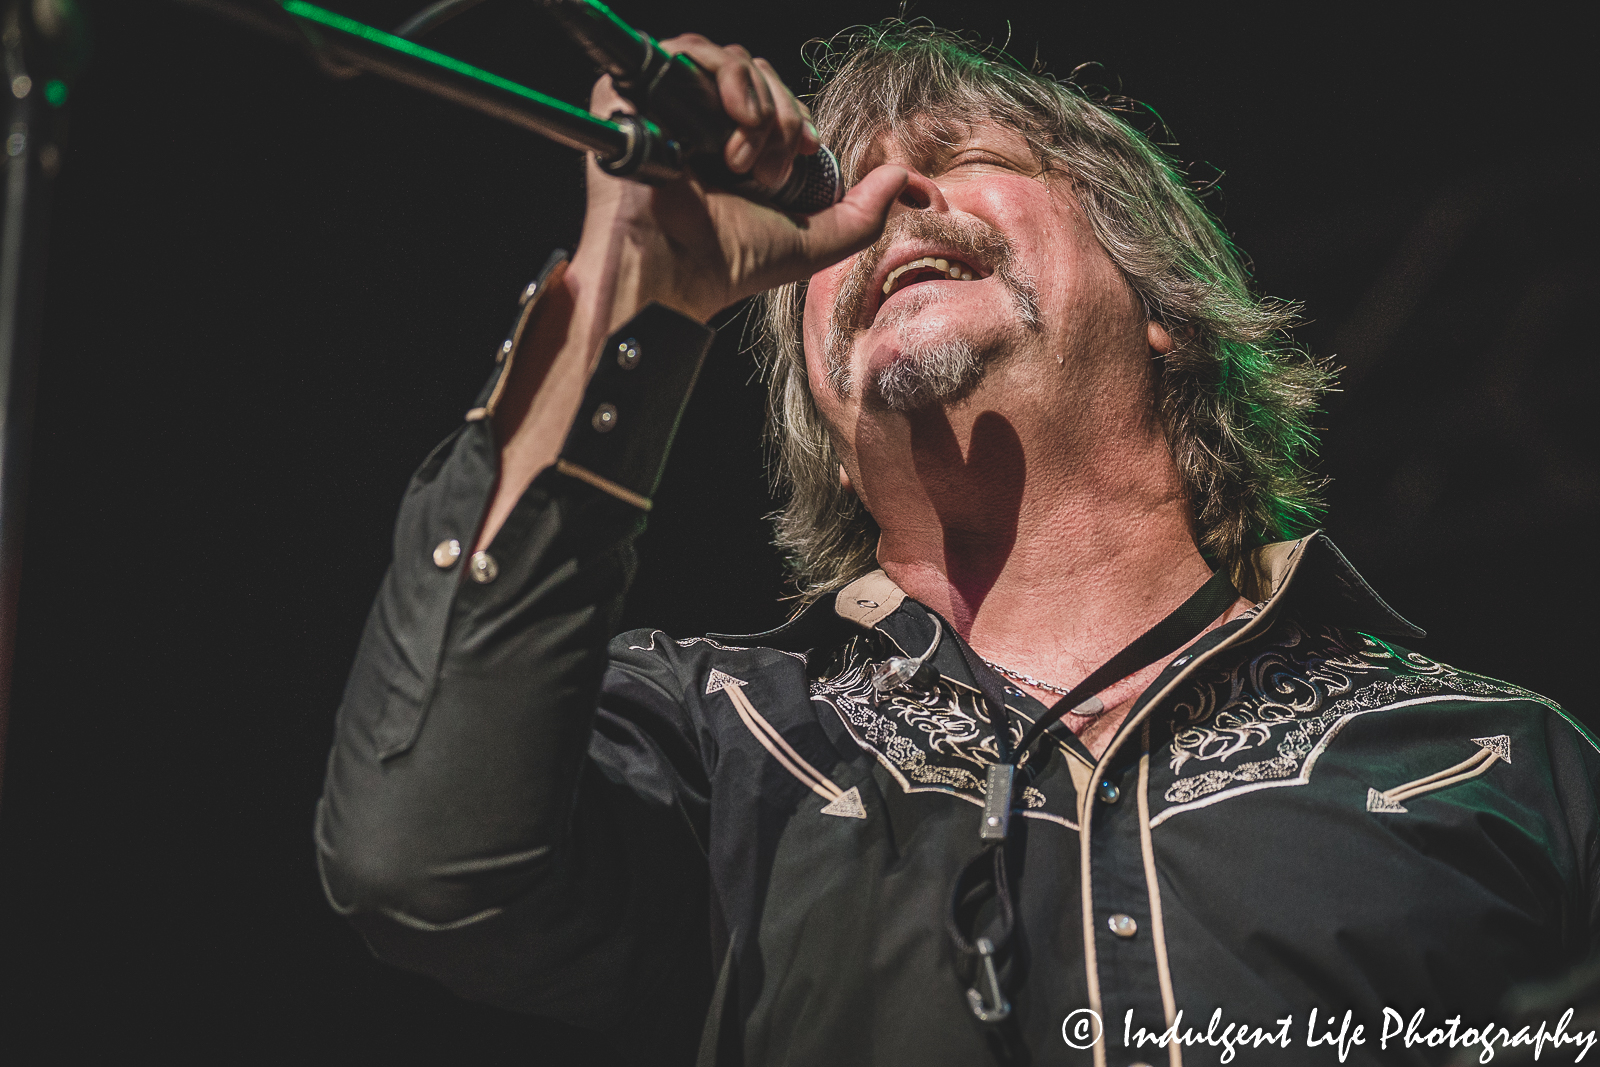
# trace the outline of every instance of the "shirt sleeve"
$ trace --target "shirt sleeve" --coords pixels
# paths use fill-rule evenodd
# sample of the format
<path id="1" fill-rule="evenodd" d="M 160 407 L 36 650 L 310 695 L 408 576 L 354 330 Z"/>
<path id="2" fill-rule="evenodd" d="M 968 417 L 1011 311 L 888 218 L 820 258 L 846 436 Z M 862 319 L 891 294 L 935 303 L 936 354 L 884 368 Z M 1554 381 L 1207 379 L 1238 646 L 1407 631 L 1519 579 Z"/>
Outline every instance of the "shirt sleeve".
<path id="1" fill-rule="evenodd" d="M 1597 796 L 1597 785 L 1600 781 L 1600 740 L 1572 714 L 1547 703 L 1549 769 L 1555 794 L 1560 807 L 1566 837 L 1570 844 L 1578 874 L 1577 898 L 1570 910 L 1568 939 L 1577 959 L 1600 960 L 1600 800 Z"/>
<path id="2" fill-rule="evenodd" d="M 491 414 L 537 294 L 562 266 L 558 258 L 527 291 L 511 338 L 469 420 L 426 459 L 407 488 L 396 526 L 391 564 L 371 610 L 341 704 L 314 835 L 328 900 L 354 923 L 382 959 L 437 977 L 462 995 L 594 1026 L 665 980 L 704 927 L 703 825 L 706 796 L 702 744 L 669 666 L 638 657 L 614 666 L 606 649 L 634 568 L 634 550 L 678 420 L 713 334 L 700 324 L 652 304 L 609 339 L 558 464 L 535 478 L 486 551 L 467 556 L 494 488 L 498 464 Z"/>

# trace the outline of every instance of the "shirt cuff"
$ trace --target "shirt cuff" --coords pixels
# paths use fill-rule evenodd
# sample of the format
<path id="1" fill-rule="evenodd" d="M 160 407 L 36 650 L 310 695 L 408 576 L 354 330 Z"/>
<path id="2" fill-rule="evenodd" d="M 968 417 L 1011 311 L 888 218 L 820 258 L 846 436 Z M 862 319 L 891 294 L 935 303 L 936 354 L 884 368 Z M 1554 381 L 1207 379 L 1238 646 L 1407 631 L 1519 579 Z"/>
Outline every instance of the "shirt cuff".
<path id="1" fill-rule="evenodd" d="M 608 338 L 557 464 L 558 471 L 583 481 L 648 511 L 680 419 L 715 334 L 708 326 L 653 302 Z"/>
<path id="2" fill-rule="evenodd" d="M 679 422 L 716 331 L 653 301 L 607 339 L 555 468 L 558 472 L 586 483 L 645 511 L 649 509 Z M 558 250 L 521 294 L 519 314 L 496 356 L 497 365 L 467 418 L 469 422 L 490 417 L 498 404 L 512 362 L 539 298 L 565 268 L 567 253 Z"/>

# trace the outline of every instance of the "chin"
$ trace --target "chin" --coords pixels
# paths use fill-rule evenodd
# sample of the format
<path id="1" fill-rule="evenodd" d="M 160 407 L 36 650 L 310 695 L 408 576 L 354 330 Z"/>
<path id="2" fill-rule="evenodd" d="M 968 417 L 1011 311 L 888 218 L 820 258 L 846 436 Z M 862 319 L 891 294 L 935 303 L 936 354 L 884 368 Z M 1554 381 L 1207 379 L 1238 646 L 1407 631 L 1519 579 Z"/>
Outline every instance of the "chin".
<path id="1" fill-rule="evenodd" d="M 869 393 L 876 406 L 892 411 L 904 413 L 959 400 L 971 392 L 983 378 L 988 362 L 988 353 L 967 339 L 957 336 L 947 336 L 939 339 L 903 345 L 893 358 L 880 363 L 875 360 L 868 373 Z"/>

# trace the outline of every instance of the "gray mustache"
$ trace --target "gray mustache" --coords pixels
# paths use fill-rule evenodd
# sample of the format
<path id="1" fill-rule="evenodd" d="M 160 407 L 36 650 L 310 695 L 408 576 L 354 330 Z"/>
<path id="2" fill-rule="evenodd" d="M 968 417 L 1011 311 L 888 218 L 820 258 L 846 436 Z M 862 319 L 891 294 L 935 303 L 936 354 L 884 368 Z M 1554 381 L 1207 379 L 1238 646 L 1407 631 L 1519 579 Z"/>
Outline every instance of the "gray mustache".
<path id="1" fill-rule="evenodd" d="M 867 304 L 871 301 L 873 276 L 894 243 L 903 239 L 922 240 L 943 244 L 967 258 L 989 265 L 995 274 L 1005 276 L 1009 271 L 1014 257 L 1011 242 L 1002 233 L 976 219 L 954 217 L 923 211 L 904 213 L 891 220 L 881 238 L 863 252 L 842 287 L 830 324 L 837 329 L 860 329 Z"/>

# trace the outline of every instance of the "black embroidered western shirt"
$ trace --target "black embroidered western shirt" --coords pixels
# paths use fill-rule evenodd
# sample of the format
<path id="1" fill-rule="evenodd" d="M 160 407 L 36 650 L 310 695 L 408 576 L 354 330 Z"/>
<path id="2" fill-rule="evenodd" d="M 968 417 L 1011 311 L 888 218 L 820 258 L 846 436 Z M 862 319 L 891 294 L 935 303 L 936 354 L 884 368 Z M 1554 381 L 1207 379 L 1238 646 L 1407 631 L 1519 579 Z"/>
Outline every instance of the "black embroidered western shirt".
<path id="1" fill-rule="evenodd" d="M 604 1030 L 636 1061 L 709 1064 L 972 1065 L 1008 1058 L 1041 1064 L 1339 1063 L 1333 1035 L 1346 1014 L 1366 1031 L 1344 1062 L 1442 1062 L 1453 1049 L 1379 1040 L 1387 1014 L 1460 1030 L 1494 1022 L 1509 983 L 1558 970 L 1594 948 L 1600 842 L 1594 787 L 1600 748 L 1562 709 L 1530 691 L 1431 661 L 1392 642 L 1419 634 L 1371 591 L 1325 536 L 1266 547 L 1236 580 L 1258 607 L 1187 647 L 1142 696 L 1100 759 L 1058 726 L 1019 783 L 1008 851 L 1018 923 L 999 973 L 1014 1014 L 1001 1028 L 977 1022 L 966 998 L 975 974 L 945 931 L 953 880 L 978 851 L 985 769 L 997 756 L 991 720 L 952 635 L 936 651 L 937 681 L 878 694 L 870 679 L 875 664 L 927 648 L 932 617 L 876 571 L 766 636 L 675 638 L 655 630 L 609 636 L 630 576 L 632 549 L 710 331 L 653 306 L 610 339 L 559 464 L 537 477 L 485 554 L 465 556 L 493 488 L 497 459 L 490 423 L 505 368 L 500 366 L 464 426 L 422 463 L 401 506 L 391 567 L 373 608 L 341 709 L 315 836 L 328 895 L 384 959 L 435 976 L 463 995 Z M 1013 740 L 1045 708 L 1010 689 Z M 1138 1043 L 1176 1024 L 1188 1043 Z M 508 353 L 528 318 L 538 285 L 530 286 Z"/>

